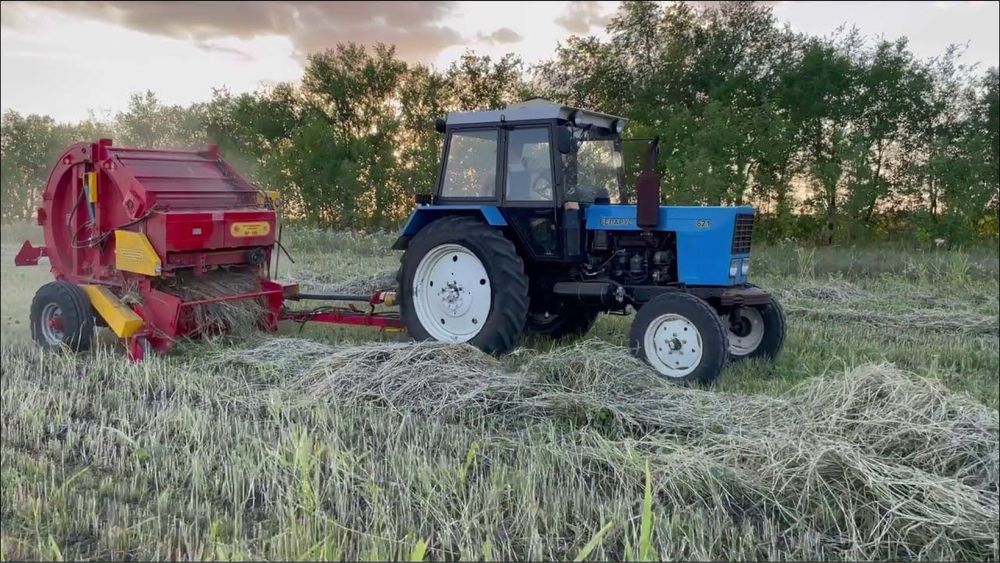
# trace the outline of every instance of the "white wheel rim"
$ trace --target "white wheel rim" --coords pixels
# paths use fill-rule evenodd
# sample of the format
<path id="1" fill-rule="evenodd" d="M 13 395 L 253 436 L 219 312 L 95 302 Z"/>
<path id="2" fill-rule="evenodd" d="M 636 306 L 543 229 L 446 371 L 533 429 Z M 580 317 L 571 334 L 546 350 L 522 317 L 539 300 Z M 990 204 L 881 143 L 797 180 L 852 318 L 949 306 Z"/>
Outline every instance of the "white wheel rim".
<path id="1" fill-rule="evenodd" d="M 56 326 L 56 320 L 63 317 L 61 309 L 57 304 L 53 302 L 45 305 L 40 316 L 40 328 L 44 339 L 50 345 L 58 345 L 64 340 L 64 331 Z"/>
<path id="2" fill-rule="evenodd" d="M 734 356 L 745 356 L 751 354 L 759 347 L 763 340 L 765 332 L 765 325 L 761 314 L 755 307 L 741 307 L 741 315 L 746 321 L 750 323 L 750 331 L 746 334 L 741 336 L 732 329 L 728 313 L 719 316 L 723 324 L 728 327 L 729 352 Z"/>
<path id="3" fill-rule="evenodd" d="M 681 315 L 670 313 L 661 315 L 648 325 L 644 337 L 644 349 L 648 362 L 662 375 L 673 378 L 685 377 L 695 371 L 701 362 L 704 348 L 701 335 L 696 326 L 687 318 Z"/>
<path id="4" fill-rule="evenodd" d="M 417 266 L 412 286 L 414 308 L 419 321 L 432 338 L 446 342 L 465 342 L 475 337 L 482 329 L 491 311 L 492 297 L 491 284 L 483 263 L 473 252 L 458 244 L 444 244 L 434 248 L 423 257 Z"/>

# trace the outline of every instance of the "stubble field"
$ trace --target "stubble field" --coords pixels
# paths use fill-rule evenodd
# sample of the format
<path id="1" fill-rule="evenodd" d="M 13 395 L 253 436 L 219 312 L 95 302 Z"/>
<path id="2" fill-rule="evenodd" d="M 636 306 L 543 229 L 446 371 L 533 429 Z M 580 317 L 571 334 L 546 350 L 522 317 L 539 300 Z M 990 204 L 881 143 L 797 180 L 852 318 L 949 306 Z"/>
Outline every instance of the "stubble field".
<path id="1" fill-rule="evenodd" d="M 21 239 L 40 235 L 30 227 L 4 226 L 2 241 L 2 329 L 0 553 L 5 559 L 547 559 L 867 559 L 871 558 L 998 559 L 1000 308 L 998 250 L 919 250 L 888 247 L 802 249 L 788 244 L 755 249 L 751 276 L 781 299 L 789 316 L 788 342 L 777 363 L 736 363 L 711 387 L 684 387 L 662 382 L 623 349 L 631 317 L 603 316 L 585 339 L 556 342 L 532 339 L 510 356 L 495 359 L 468 347 L 409 343 L 403 335 L 368 330 L 288 324 L 276 334 L 185 344 L 169 356 L 131 365 L 107 334 L 89 355 L 41 354 L 31 345 L 27 313 L 34 290 L 51 279 L 47 266 L 15 268 L 12 260 Z M 319 291 L 377 285 L 399 260 L 388 248 L 393 236 L 296 230 L 285 237 L 295 261 L 283 274 Z"/>

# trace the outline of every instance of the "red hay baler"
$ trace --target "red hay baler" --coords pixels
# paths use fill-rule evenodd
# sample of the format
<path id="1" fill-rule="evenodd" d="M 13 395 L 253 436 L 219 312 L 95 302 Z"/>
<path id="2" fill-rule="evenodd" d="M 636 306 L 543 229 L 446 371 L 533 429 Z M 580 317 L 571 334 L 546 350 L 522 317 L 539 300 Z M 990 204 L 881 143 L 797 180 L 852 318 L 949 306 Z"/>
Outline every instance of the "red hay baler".
<path id="1" fill-rule="evenodd" d="M 199 151 L 138 149 L 114 146 L 109 138 L 72 145 L 60 156 L 49 175 L 36 221 L 43 227 L 45 246 L 36 248 L 26 241 L 14 259 L 17 266 L 36 265 L 41 257 L 48 257 L 55 280 L 39 289 L 31 306 L 32 337 L 46 349 L 66 345 L 75 351 L 89 348 L 95 322 L 107 326 L 127 343 L 129 357 L 139 360 L 149 350 L 164 352 L 180 339 L 228 329 L 225 319 L 199 313 L 222 304 L 254 303 L 259 309 L 258 327 L 274 331 L 281 319 L 400 328 L 402 324 L 395 313 L 375 312 L 375 304 L 394 305 L 394 292 L 380 292 L 369 295 L 301 295 L 296 284 L 271 280 L 271 261 L 278 245 L 278 218 L 275 195 L 256 188 L 223 159 L 214 145 Z M 285 302 L 304 298 L 368 303 L 366 312 L 352 307 L 326 307 L 310 310 L 288 308 Z M 184 288 L 200 285 L 210 291 L 186 292 Z M 204 326 L 208 317 L 215 326 Z"/>

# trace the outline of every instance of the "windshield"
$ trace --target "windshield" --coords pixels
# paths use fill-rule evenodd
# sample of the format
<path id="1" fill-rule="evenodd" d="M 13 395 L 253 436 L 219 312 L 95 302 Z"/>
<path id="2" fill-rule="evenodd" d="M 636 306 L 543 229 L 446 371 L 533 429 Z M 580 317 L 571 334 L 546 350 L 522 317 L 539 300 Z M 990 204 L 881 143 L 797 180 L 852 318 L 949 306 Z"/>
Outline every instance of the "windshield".
<path id="1" fill-rule="evenodd" d="M 623 163 L 620 149 L 614 139 L 581 139 L 578 144 L 578 149 L 575 153 L 563 154 L 564 176 L 566 180 L 566 200 L 587 203 L 593 202 L 595 197 L 607 195 L 614 204 L 620 202 L 620 181 Z"/>

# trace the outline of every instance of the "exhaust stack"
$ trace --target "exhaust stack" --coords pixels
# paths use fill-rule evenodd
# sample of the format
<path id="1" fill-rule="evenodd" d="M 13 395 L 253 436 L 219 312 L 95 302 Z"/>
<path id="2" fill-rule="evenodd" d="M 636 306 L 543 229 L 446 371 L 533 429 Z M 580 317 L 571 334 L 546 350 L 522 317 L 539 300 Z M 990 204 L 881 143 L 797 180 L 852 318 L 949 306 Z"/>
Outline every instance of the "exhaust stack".
<path id="1" fill-rule="evenodd" d="M 659 138 L 658 136 L 650 142 L 645 161 L 645 165 L 637 181 L 636 200 L 637 226 L 643 230 L 648 231 L 656 227 L 659 222 L 660 188 L 660 179 L 655 169 L 659 152 Z"/>

